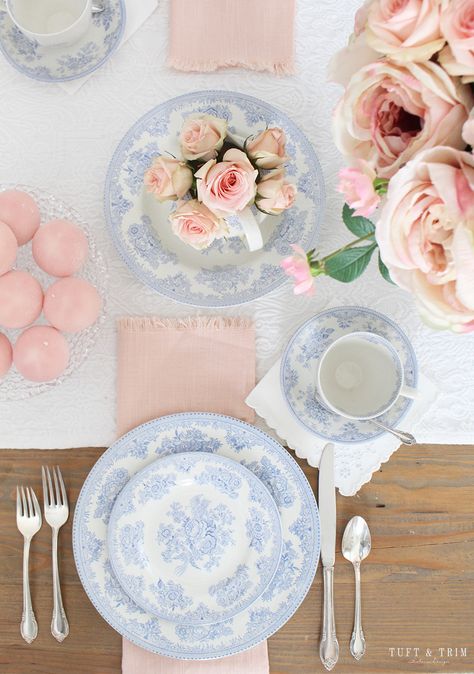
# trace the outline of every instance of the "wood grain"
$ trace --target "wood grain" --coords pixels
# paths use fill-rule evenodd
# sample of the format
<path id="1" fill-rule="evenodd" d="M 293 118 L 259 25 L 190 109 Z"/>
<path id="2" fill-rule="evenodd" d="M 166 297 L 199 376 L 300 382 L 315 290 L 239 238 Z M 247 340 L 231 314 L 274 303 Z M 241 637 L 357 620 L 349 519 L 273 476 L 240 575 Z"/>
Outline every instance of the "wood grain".
<path id="1" fill-rule="evenodd" d="M 474 672 L 474 447 L 418 446 L 399 450 L 354 498 L 338 497 L 338 546 L 346 523 L 353 514 L 360 514 L 369 521 L 373 543 L 372 552 L 363 568 L 363 618 L 368 647 L 366 656 L 359 664 L 349 656 L 348 645 L 352 628 L 354 586 L 352 568 L 337 551 L 335 579 L 336 619 L 341 651 L 337 672 L 369 674 Z M 86 475 L 103 450 L 96 449 L 73 449 L 64 451 L 2 450 L 0 466 L 0 674 L 120 674 L 121 639 L 94 610 L 83 590 L 75 569 L 71 545 L 72 516 L 61 532 L 61 570 L 64 599 L 72 632 L 62 645 L 50 636 L 52 601 L 50 557 L 50 529 L 45 524 L 32 543 L 31 575 L 32 595 L 40 630 L 38 638 L 30 647 L 19 636 L 22 573 L 21 568 L 22 540 L 15 526 L 14 494 L 17 483 L 30 484 L 40 492 L 40 467 L 42 463 L 59 463 L 65 477 L 71 504 L 75 502 Z M 319 569 L 312 589 L 297 613 L 269 642 L 271 674 L 311 674 L 324 671 L 318 657 L 318 639 L 321 617 L 321 577 Z M 316 485 L 316 471 L 300 461 L 314 489 Z M 419 649 L 417 658 L 413 650 L 408 654 L 406 648 Z"/>

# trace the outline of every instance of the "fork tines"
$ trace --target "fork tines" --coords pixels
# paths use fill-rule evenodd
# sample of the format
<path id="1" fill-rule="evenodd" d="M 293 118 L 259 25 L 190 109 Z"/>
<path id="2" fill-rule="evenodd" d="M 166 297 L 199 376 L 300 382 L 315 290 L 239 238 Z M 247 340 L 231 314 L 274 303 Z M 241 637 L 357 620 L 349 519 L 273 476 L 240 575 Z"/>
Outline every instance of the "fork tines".
<path id="1" fill-rule="evenodd" d="M 51 478 L 51 473 L 49 467 L 42 466 L 42 478 L 45 507 L 51 507 L 64 505 L 66 507 L 68 503 L 65 486 L 59 466 L 53 467 L 52 470 L 53 478 Z"/>
<path id="2" fill-rule="evenodd" d="M 29 487 L 24 488 L 22 484 L 21 486 L 17 486 L 16 497 L 16 503 L 17 517 L 27 517 L 29 518 L 41 516 L 41 509 L 34 490 Z"/>

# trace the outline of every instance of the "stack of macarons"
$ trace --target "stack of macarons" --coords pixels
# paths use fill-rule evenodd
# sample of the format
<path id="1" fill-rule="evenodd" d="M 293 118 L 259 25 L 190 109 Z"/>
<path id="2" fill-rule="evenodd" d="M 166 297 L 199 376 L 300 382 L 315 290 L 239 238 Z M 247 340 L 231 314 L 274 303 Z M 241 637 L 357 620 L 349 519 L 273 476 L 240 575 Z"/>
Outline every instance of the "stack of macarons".
<path id="1" fill-rule="evenodd" d="M 0 379 L 8 373 L 12 364 L 24 378 L 34 382 L 46 382 L 58 378 L 67 367 L 70 355 L 68 342 L 64 334 L 77 333 L 92 325 L 99 317 L 102 301 L 96 288 L 84 279 L 74 276 L 86 262 L 89 251 L 88 239 L 81 227 L 67 220 L 58 219 L 42 224 L 38 206 L 30 195 L 20 190 L 0 191 Z M 16 267 L 18 248 L 30 243 L 34 261 L 39 269 L 55 279 L 45 290 L 33 275 Z M 14 344 L 1 329 L 21 331 Z M 48 323 L 35 324 L 42 314 Z"/>

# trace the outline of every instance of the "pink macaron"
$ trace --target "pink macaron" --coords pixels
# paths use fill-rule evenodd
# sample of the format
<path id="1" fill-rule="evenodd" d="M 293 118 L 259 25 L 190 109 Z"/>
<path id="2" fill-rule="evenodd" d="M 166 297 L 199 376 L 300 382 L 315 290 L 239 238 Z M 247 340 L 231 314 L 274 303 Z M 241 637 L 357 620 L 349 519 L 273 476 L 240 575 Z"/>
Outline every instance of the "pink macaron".
<path id="1" fill-rule="evenodd" d="M 69 346 L 64 336 L 54 328 L 49 326 L 33 326 L 24 331 L 16 341 L 13 351 L 13 362 L 17 369 L 24 378 L 36 382 L 47 382 L 58 378 L 65 370 L 69 361 Z"/>
<path id="2" fill-rule="evenodd" d="M 11 366 L 12 362 L 12 347 L 7 337 L 2 333 L 0 333 L 0 379 L 4 377 L 8 372 Z"/>
<path id="3" fill-rule="evenodd" d="M 49 222 L 39 228 L 34 236 L 32 246 L 33 257 L 40 268 L 52 276 L 63 277 L 72 275 L 82 267 L 88 255 L 88 240 L 83 230 L 73 223 L 66 220 L 57 219 Z"/>
<path id="4" fill-rule="evenodd" d="M 0 325 L 9 328 L 22 328 L 28 326 L 36 320 L 41 313 L 44 298 L 42 289 L 38 281 L 26 271 L 12 270 L 0 277 Z"/>
<path id="5" fill-rule="evenodd" d="M 98 319 L 102 303 L 100 296 L 95 287 L 83 279 L 72 277 L 59 280 L 49 287 L 45 295 L 44 308 L 44 314 L 48 321 L 56 328 L 68 333 L 76 333 L 92 325 Z"/>
<path id="6" fill-rule="evenodd" d="M 32 197 L 28 194 L 19 190 L 8 190 L 0 193 L 0 220 L 8 225 L 13 232 L 20 246 L 25 244 L 32 239 L 40 224 L 40 214 L 38 206 Z"/>
<path id="7" fill-rule="evenodd" d="M 0 276 L 11 270 L 15 263 L 16 259 L 18 246 L 16 238 L 12 230 L 4 223 L 0 221 Z"/>

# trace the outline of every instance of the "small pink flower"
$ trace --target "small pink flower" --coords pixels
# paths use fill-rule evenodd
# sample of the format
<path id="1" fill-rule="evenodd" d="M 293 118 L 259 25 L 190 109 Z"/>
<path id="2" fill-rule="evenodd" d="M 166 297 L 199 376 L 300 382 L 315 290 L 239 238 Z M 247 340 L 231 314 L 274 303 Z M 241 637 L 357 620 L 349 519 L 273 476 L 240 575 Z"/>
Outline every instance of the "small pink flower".
<path id="1" fill-rule="evenodd" d="M 279 169 L 265 175 L 257 185 L 257 197 L 256 201 L 259 209 L 271 215 L 279 215 L 285 210 L 289 209 L 294 203 L 297 192 L 296 186 L 285 181 L 285 173 L 284 169 Z"/>
<path id="2" fill-rule="evenodd" d="M 299 245 L 292 244 L 295 255 L 287 257 L 281 261 L 280 265 L 288 276 L 293 277 L 295 283 L 294 290 L 294 295 L 306 294 L 312 296 L 315 292 L 314 281 L 309 263 L 305 252 Z"/>
<path id="3" fill-rule="evenodd" d="M 203 204 L 196 200 L 189 200 L 181 203 L 175 211 L 170 214 L 169 219 L 171 223 L 173 232 L 185 243 L 198 250 L 206 249 L 215 240 L 221 238 L 227 234 L 227 228 L 225 222 L 214 214 Z"/>
<path id="4" fill-rule="evenodd" d="M 207 161 L 216 157 L 218 151 L 222 148 L 227 132 L 227 122 L 224 120 L 211 115 L 202 114 L 200 115 L 194 115 L 186 119 L 181 132 L 180 139 L 183 156 L 186 160 L 193 161 L 198 160 Z"/>
<path id="5" fill-rule="evenodd" d="M 181 198 L 188 192 L 191 187 L 193 179 L 193 175 L 191 169 L 183 162 L 177 159 L 160 156 L 154 160 L 153 164 L 146 172 L 144 176 L 144 182 L 147 188 L 147 191 L 151 193 L 161 202 L 168 200 L 175 200 Z"/>
<path id="6" fill-rule="evenodd" d="M 345 200 L 350 207 L 354 210 L 354 215 L 368 217 L 376 210 L 381 200 L 374 187 L 374 181 L 376 178 L 376 173 L 368 163 L 363 160 L 359 160 L 356 167 L 349 167 L 341 169 L 339 173 L 340 180 L 337 190 L 345 196 Z"/>
<path id="7" fill-rule="evenodd" d="M 287 161 L 286 150 L 286 137 L 284 132 L 281 128 L 275 127 L 267 129 L 250 139 L 246 144 L 245 149 L 251 159 L 253 159 L 257 166 L 264 169 L 273 169 L 279 167 Z"/>
<path id="8" fill-rule="evenodd" d="M 441 30 L 447 41 L 447 45 L 439 55 L 439 60 L 442 65 L 451 76 L 460 76 L 464 83 L 470 83 L 474 81 L 474 0 L 450 0 L 443 8 L 441 15 Z"/>
<path id="9" fill-rule="evenodd" d="M 234 214 L 243 210 L 254 201 L 256 190 L 256 179 L 259 173 L 253 167 L 245 153 L 237 149 L 230 149 L 224 154 L 222 162 L 216 163 L 215 159 L 209 161 L 196 172 L 198 197 L 209 209 L 218 214 Z"/>

